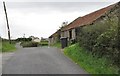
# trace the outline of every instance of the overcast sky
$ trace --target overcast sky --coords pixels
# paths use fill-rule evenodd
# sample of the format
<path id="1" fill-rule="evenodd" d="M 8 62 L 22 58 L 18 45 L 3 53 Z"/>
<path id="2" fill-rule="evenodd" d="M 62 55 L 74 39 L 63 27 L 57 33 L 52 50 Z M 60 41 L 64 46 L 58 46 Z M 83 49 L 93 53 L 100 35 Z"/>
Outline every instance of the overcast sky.
<path id="1" fill-rule="evenodd" d="M 73 0 L 62 0 L 58 1 L 54 0 L 19 0 L 3 0 L 7 2 L 6 3 L 7 10 L 9 22 L 11 33 L 11 37 L 14 38 L 23 37 L 23 35 L 24 33 L 26 37 L 33 36 L 40 37 L 38 38 L 43 37 L 47 38 L 48 37 L 56 31 L 61 26 L 62 22 L 67 21 L 70 23 L 72 21 L 77 18 L 81 16 L 83 16 L 89 13 L 97 10 L 107 6 L 115 3 L 119 1 L 120 0 L 92 0 L 92 2 L 91 2 L 87 0 L 74 0 L 74 3 Z M 5 14 L 4 13 L 2 1 L 0 3 L 0 34 L 3 38 L 7 38 L 7 30 L 5 18 Z"/>

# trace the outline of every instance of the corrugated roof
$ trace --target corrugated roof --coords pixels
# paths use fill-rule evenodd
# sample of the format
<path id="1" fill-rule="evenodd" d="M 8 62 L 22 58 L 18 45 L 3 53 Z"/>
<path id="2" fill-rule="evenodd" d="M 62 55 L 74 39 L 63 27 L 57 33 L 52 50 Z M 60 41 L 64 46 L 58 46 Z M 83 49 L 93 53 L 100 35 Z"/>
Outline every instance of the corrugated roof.
<path id="1" fill-rule="evenodd" d="M 96 11 L 86 15 L 82 17 L 79 17 L 72 22 L 62 29 L 62 31 L 68 30 L 73 28 L 86 25 L 91 23 L 103 15 L 108 11 L 116 5 L 114 4 L 109 6 Z"/>
<path id="2" fill-rule="evenodd" d="M 50 36 L 49 37 L 49 38 L 53 38 L 52 37 L 57 35 L 60 30 L 61 29 L 58 30 Z"/>
<path id="3" fill-rule="evenodd" d="M 109 6 L 96 11 L 86 15 L 82 17 L 79 17 L 69 24 L 61 29 L 57 30 L 54 34 L 52 34 L 49 38 L 56 35 L 59 30 L 63 31 L 67 30 L 81 26 L 87 25 L 92 23 L 94 21 L 99 18 L 103 15 L 108 11 L 112 9 L 117 3 L 114 4 Z M 119 1 L 118 3 L 120 3 Z"/>

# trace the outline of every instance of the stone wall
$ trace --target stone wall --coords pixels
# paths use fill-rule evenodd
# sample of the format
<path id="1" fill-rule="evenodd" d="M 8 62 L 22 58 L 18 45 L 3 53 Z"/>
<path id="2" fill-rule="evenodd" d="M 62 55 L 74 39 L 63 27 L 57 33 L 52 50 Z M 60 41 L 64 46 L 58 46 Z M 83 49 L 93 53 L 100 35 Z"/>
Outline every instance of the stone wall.
<path id="1" fill-rule="evenodd" d="M 70 41 L 70 32 L 68 31 L 71 31 L 72 35 L 72 38 L 71 39 L 76 39 L 76 33 L 75 29 L 69 29 L 71 30 L 64 31 L 61 32 L 61 37 L 67 37 L 68 39 L 68 41 Z"/>

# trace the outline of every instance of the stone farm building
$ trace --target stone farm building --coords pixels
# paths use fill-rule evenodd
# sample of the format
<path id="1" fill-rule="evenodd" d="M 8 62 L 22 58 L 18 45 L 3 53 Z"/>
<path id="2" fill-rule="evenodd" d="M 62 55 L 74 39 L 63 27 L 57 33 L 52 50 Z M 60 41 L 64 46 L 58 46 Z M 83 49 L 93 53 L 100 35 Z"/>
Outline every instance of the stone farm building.
<path id="1" fill-rule="evenodd" d="M 120 2 L 114 4 L 101 9 L 86 15 L 82 17 L 79 17 L 72 22 L 70 23 L 66 26 L 60 29 L 53 34 L 49 37 L 49 43 L 52 44 L 57 43 L 55 42 L 60 41 L 60 38 L 63 37 L 67 37 L 69 43 L 72 39 L 73 40 L 77 41 L 77 37 L 79 32 L 77 29 L 78 29 L 78 27 L 90 26 L 96 23 L 101 22 L 106 18 L 104 17 L 111 15 L 109 16 L 113 16 L 116 11 L 119 12 L 116 10 L 120 9 Z"/>
<path id="2" fill-rule="evenodd" d="M 49 44 L 51 45 L 58 42 L 59 40 L 60 42 L 61 34 L 60 36 L 61 32 L 61 29 L 58 30 L 53 34 L 49 37 Z"/>

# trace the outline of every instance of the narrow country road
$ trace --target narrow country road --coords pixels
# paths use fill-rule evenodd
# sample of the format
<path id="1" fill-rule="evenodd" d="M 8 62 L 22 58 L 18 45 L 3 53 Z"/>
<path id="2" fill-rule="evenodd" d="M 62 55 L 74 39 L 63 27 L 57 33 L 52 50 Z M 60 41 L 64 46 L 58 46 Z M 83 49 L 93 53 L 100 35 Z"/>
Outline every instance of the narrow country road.
<path id="1" fill-rule="evenodd" d="M 86 74 L 86 72 L 77 65 L 63 54 L 59 49 L 51 47 L 35 47 L 31 48 L 20 48 L 15 52 L 11 58 L 10 58 L 4 63 L 2 67 L 3 67 L 2 72 L 4 74 Z"/>

